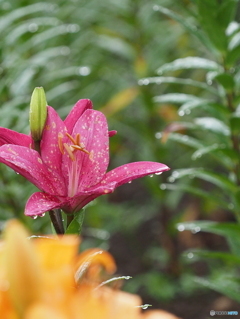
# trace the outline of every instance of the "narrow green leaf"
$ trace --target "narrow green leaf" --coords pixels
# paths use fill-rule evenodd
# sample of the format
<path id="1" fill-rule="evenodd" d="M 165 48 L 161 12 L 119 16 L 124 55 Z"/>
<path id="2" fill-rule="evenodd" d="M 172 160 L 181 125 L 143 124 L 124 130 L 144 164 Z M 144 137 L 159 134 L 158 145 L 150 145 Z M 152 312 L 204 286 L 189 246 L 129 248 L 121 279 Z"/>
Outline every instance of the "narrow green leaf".
<path id="1" fill-rule="evenodd" d="M 170 140 L 178 142 L 187 146 L 189 146 L 197 149 L 205 147 L 204 146 L 204 145 L 196 139 L 187 135 L 185 135 L 177 133 L 170 133 L 168 139 Z"/>
<path id="2" fill-rule="evenodd" d="M 177 59 L 172 62 L 164 64 L 164 65 L 157 69 L 157 73 L 160 75 L 164 72 L 180 70 L 185 69 L 203 69 L 209 71 L 223 71 L 223 68 L 218 64 L 214 61 L 203 58 L 197 57 L 187 57 L 185 58 Z"/>
<path id="3" fill-rule="evenodd" d="M 219 235 L 221 235 L 227 238 L 237 239 L 240 238 L 240 225 L 235 223 L 221 223 L 210 221 L 194 221 L 192 222 L 186 222 L 177 224 L 177 229 L 180 231 L 189 230 L 195 232 L 195 233 L 201 231 L 207 232 Z"/>
<path id="4" fill-rule="evenodd" d="M 214 173 L 210 171 L 207 171 L 201 168 L 189 168 L 187 169 L 181 169 L 173 171 L 171 176 L 173 176 L 175 180 L 183 177 L 188 176 L 191 178 L 196 178 L 196 177 L 209 182 L 215 185 L 223 190 L 227 192 L 236 193 L 237 189 L 237 188 L 236 184 L 223 175 L 221 175 Z"/>
<path id="5" fill-rule="evenodd" d="M 207 279 L 199 277 L 194 277 L 194 281 L 203 286 L 209 288 L 213 290 L 221 293 L 238 302 L 240 302 L 240 288 L 239 277 L 236 281 L 236 277 L 231 275 L 225 274 L 224 276 L 222 275 L 218 277 L 220 278 L 211 279 Z"/>
<path id="6" fill-rule="evenodd" d="M 160 188 L 163 190 L 180 191 L 186 193 L 192 194 L 193 195 L 207 200 L 207 201 L 216 203 L 219 207 L 224 208 L 228 210 L 232 210 L 229 206 L 223 199 L 222 193 L 219 193 L 219 191 L 215 194 L 214 192 L 210 193 L 199 188 L 195 187 L 192 185 L 188 186 L 187 184 L 179 183 L 172 184 L 168 183 L 160 184 Z"/>
<path id="7" fill-rule="evenodd" d="M 180 104 L 185 103 L 191 101 L 199 101 L 200 99 L 193 95 L 181 93 L 170 93 L 166 94 L 162 94 L 164 95 L 154 97 L 154 102 L 163 103 L 171 103 Z"/>
<path id="8" fill-rule="evenodd" d="M 195 81 L 191 79 L 187 79 L 172 77 L 151 77 L 147 78 L 144 78 L 139 80 L 138 84 L 141 85 L 147 85 L 153 83 L 160 85 L 161 84 L 166 83 L 179 84 L 192 86 L 204 89 L 205 90 L 209 91 L 214 94 L 218 94 L 217 90 L 215 88 L 211 87 L 205 83 L 197 81 Z"/>
<path id="9" fill-rule="evenodd" d="M 211 43 L 209 41 L 202 31 L 200 30 L 194 25 L 188 22 L 188 20 L 180 15 L 166 8 L 159 5 L 154 5 L 153 9 L 156 11 L 160 12 L 174 20 L 180 23 L 187 31 L 195 36 L 211 51 L 212 49 Z"/>
<path id="10" fill-rule="evenodd" d="M 196 249 L 190 249 L 192 250 L 185 251 L 183 255 L 184 257 L 188 257 L 188 254 L 191 253 L 191 261 L 195 261 L 205 259 L 207 260 L 212 259 L 220 260 L 225 263 L 228 264 L 235 265 L 239 265 L 240 263 L 240 256 L 237 256 L 233 254 L 226 252 L 212 251 Z"/>
<path id="11" fill-rule="evenodd" d="M 221 121 L 215 118 L 211 117 L 203 117 L 199 118 L 195 118 L 194 120 L 194 123 L 199 127 L 204 130 L 208 130 L 213 132 L 227 136 L 231 135 L 230 134 L 230 131 L 227 125 Z"/>

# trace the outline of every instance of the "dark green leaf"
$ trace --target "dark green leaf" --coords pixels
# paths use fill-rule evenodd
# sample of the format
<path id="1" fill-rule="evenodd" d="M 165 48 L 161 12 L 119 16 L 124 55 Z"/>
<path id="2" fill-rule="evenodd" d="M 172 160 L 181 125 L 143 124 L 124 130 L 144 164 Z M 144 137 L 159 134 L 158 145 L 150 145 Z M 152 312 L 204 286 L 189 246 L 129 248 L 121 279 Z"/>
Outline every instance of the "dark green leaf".
<path id="1" fill-rule="evenodd" d="M 84 217 L 85 213 L 84 209 L 74 215 L 74 218 L 69 225 L 66 230 L 65 234 L 75 234 L 79 235 L 81 233 L 83 221 L 84 221 Z"/>

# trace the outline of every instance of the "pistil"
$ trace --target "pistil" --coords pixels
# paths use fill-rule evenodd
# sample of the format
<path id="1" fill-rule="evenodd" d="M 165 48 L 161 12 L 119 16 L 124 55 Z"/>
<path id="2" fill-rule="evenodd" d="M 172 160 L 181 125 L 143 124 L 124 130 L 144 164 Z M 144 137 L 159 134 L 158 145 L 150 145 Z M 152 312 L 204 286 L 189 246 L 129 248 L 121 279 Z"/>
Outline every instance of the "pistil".
<path id="1" fill-rule="evenodd" d="M 66 135 L 72 143 L 72 144 L 69 145 L 68 143 L 63 143 L 63 137 L 64 137 L 62 133 L 59 133 L 58 138 L 58 145 L 60 150 L 63 155 L 65 151 L 66 151 L 68 155 L 72 162 L 73 163 L 69 163 L 68 172 L 68 196 L 71 197 L 75 196 L 76 193 L 78 188 L 80 175 L 81 167 L 79 164 L 75 155 L 76 151 L 81 151 L 89 155 L 89 157 L 92 161 L 92 153 L 87 150 L 86 151 L 85 145 L 81 142 L 79 133 L 76 134 L 75 137 L 71 136 L 68 132 Z"/>

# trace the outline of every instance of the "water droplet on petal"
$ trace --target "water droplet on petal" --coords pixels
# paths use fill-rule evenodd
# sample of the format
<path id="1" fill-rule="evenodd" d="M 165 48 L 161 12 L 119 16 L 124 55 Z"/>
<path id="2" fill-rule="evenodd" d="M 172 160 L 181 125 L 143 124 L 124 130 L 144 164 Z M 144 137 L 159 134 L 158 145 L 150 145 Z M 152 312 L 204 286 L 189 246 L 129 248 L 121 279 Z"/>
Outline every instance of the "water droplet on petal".
<path id="1" fill-rule="evenodd" d="M 36 219 L 39 217 L 36 215 L 31 218 Z"/>
<path id="2" fill-rule="evenodd" d="M 153 174 L 151 174 L 150 177 L 153 177 Z"/>
<path id="3" fill-rule="evenodd" d="M 39 217 L 44 217 L 45 215 L 45 213 L 41 213 L 43 214 L 39 215 Z"/>
<path id="4" fill-rule="evenodd" d="M 130 184 L 133 182 L 131 181 L 127 182 Z"/>
<path id="5" fill-rule="evenodd" d="M 161 172 L 156 172 L 155 175 L 161 175 L 163 173 Z"/>

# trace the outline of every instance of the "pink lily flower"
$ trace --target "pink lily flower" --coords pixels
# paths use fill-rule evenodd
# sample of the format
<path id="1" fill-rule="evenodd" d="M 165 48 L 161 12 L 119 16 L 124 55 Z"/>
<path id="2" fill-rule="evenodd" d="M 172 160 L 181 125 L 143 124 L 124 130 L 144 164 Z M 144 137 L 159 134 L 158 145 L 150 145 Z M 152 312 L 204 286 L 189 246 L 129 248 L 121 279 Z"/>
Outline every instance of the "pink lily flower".
<path id="1" fill-rule="evenodd" d="M 4 128 L 0 128 L 0 161 L 10 167 L 15 171 L 23 176 L 36 186 L 41 192 L 34 193 L 29 199 L 25 208 L 25 215 L 33 217 L 54 209 L 61 209 L 68 214 L 72 214 L 78 211 L 88 203 L 99 196 L 105 194 L 112 193 L 117 187 L 134 179 L 152 174 L 159 174 L 170 169 L 166 165 L 154 162 L 137 162 L 124 165 L 107 172 L 109 161 L 109 136 L 115 135 L 115 131 L 108 131 L 108 127 L 106 118 L 103 113 L 92 109 L 92 104 L 90 100 L 79 100 L 75 105 L 65 120 L 63 122 L 57 113 L 52 107 L 48 106 L 48 114 L 41 140 L 40 147 L 40 153 L 31 148 L 32 140 L 30 136 L 23 134 Z"/>

